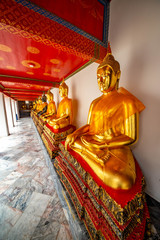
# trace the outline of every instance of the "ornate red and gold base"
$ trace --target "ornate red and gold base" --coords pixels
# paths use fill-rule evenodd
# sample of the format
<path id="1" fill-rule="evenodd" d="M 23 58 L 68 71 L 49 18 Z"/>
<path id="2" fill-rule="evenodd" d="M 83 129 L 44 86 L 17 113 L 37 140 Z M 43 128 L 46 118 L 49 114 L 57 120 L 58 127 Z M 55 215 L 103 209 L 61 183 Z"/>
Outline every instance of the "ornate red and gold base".
<path id="1" fill-rule="evenodd" d="M 71 125 L 68 126 L 64 128 L 60 129 L 52 129 L 54 128 L 50 126 L 49 127 L 48 122 L 44 127 L 42 135 L 42 139 L 51 158 L 55 158 L 55 156 L 57 156 L 59 149 L 58 144 L 62 141 L 70 134 L 74 131 L 75 131 L 75 126 Z"/>
<path id="2" fill-rule="evenodd" d="M 38 117 L 36 112 L 32 111 L 31 114 L 31 116 L 35 125 L 36 126 L 37 126 L 39 121 L 39 117 Z"/>
<path id="3" fill-rule="evenodd" d="M 66 151 L 62 142 L 59 146 L 61 151 L 55 160 L 54 165 L 62 183 L 68 192 L 77 212 L 79 218 L 83 220 L 92 240 L 93 239 L 132 240 L 139 240 L 144 239 L 144 235 L 147 221 L 149 220 L 149 215 L 146 203 L 144 190 L 145 184 L 143 175 L 137 162 L 136 163 L 137 179 L 131 190 L 115 190 L 105 185 L 96 175 L 86 162 L 82 158 L 79 154 L 70 149 Z"/>
<path id="4" fill-rule="evenodd" d="M 47 123 L 41 118 L 40 117 L 37 125 L 37 129 L 40 135 L 42 135 L 45 123 Z"/>

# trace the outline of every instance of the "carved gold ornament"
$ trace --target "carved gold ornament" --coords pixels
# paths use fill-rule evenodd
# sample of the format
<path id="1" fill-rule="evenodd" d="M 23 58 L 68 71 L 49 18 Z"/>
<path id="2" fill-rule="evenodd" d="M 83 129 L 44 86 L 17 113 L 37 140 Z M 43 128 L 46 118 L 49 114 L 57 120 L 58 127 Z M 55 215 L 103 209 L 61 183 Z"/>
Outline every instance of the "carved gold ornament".
<path id="1" fill-rule="evenodd" d="M 51 74 L 49 73 L 43 73 L 44 76 L 51 76 Z"/>
<path id="2" fill-rule="evenodd" d="M 38 48 L 29 46 L 28 48 L 27 46 L 27 51 L 31 53 L 36 54 L 40 53 L 40 50 Z"/>
<path id="3" fill-rule="evenodd" d="M 13 70 L 17 69 L 13 66 L 8 66 L 10 65 L 6 66 L 7 69 Z"/>
<path id="4" fill-rule="evenodd" d="M 50 59 L 50 62 L 54 64 L 59 64 L 60 62 L 60 60 L 58 59 Z"/>
<path id="5" fill-rule="evenodd" d="M 60 73 L 60 69 L 54 68 L 53 71 L 58 73 L 59 71 Z"/>
<path id="6" fill-rule="evenodd" d="M 41 67 L 42 66 L 38 63 L 32 60 L 24 60 L 20 63 L 22 63 L 22 65 L 28 68 L 36 69 Z"/>
<path id="7" fill-rule="evenodd" d="M 32 72 L 25 72 L 30 75 L 34 75 L 34 73 Z"/>
<path id="8" fill-rule="evenodd" d="M 0 50 L 6 52 L 12 52 L 12 49 L 6 45 L 2 44 L 0 44 Z"/>

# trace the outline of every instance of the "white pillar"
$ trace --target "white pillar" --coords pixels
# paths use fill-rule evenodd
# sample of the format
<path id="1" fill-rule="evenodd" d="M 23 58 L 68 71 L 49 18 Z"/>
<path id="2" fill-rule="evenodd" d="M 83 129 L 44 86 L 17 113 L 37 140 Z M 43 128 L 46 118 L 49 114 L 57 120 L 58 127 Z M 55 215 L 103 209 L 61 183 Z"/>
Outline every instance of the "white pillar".
<path id="1" fill-rule="evenodd" d="M 13 118 L 14 126 L 16 125 L 16 114 L 15 105 L 15 101 L 12 99 L 11 98 L 12 111 Z"/>
<path id="2" fill-rule="evenodd" d="M 4 97 L 3 93 L 0 93 L 0 137 L 8 136 L 9 135 L 9 131 L 7 119 L 6 109 L 5 106 Z"/>
<path id="3" fill-rule="evenodd" d="M 9 97 L 5 96 L 4 99 L 5 99 L 5 103 L 7 115 L 8 124 L 9 128 L 9 133 L 10 131 L 14 126 L 13 117 L 12 113 L 11 100 Z"/>
<path id="4" fill-rule="evenodd" d="M 18 101 L 15 101 L 15 106 L 17 119 L 19 120 L 20 116 L 19 115 L 19 110 Z"/>

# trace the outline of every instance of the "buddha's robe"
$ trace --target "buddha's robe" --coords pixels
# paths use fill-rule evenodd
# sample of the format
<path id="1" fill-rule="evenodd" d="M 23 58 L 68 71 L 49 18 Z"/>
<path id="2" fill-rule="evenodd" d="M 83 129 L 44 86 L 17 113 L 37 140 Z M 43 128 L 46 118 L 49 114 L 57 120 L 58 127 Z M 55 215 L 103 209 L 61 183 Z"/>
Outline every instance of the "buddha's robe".
<path id="1" fill-rule="evenodd" d="M 63 98 L 61 102 L 59 104 L 56 117 L 55 118 L 56 122 L 59 118 L 59 121 L 56 123 L 59 124 L 59 127 L 62 128 L 67 126 L 71 124 L 72 124 L 73 113 L 72 104 L 72 100 L 67 97 L 66 97 L 64 98 Z M 53 118 L 48 124 L 52 126 L 54 126 L 54 116 Z"/>
<path id="2" fill-rule="evenodd" d="M 40 104 L 37 115 L 39 116 L 46 112 L 47 110 L 47 103 L 45 102 L 41 104 Z"/>
<path id="3" fill-rule="evenodd" d="M 93 101 L 90 107 L 89 115 L 88 120 L 89 127 L 89 131 L 83 135 L 79 136 L 71 146 L 72 149 L 80 154 L 83 158 L 90 166 L 100 179 L 109 186 L 116 189 L 120 188 L 123 189 L 127 189 L 131 188 L 135 181 L 136 177 L 135 162 L 131 151 L 129 147 L 124 145 L 125 146 L 108 147 L 110 142 L 117 141 L 118 138 L 128 137 L 129 140 L 130 136 L 131 126 L 130 117 L 133 115 L 140 112 L 144 108 L 143 104 L 126 90 L 122 88 L 118 90 L 120 91 L 114 90 L 105 95 L 103 95 Z M 97 159 L 101 159 L 101 157 L 106 156 L 106 161 L 104 165 L 95 160 L 95 157 L 92 157 L 92 152 L 97 155 Z M 93 147 L 95 143 L 96 147 Z"/>
<path id="4" fill-rule="evenodd" d="M 48 103 L 50 104 L 47 105 L 47 109 L 46 114 L 45 112 L 42 116 L 43 119 L 48 121 L 52 116 L 52 115 L 56 113 L 56 108 L 55 103 L 56 102 L 52 101 Z"/>

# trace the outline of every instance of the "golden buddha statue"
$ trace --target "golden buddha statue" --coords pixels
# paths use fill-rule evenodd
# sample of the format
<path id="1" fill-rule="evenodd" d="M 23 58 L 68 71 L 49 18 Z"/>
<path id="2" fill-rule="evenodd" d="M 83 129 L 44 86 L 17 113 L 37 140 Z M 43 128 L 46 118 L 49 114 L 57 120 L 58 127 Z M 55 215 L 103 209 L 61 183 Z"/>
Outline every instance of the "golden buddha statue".
<path id="1" fill-rule="evenodd" d="M 107 185 L 115 189 L 130 189 L 136 181 L 136 172 L 134 158 L 128 145 L 134 144 L 138 140 L 139 118 L 139 113 L 144 107 L 142 103 L 135 97 L 123 88 L 118 89 L 118 84 L 120 76 L 120 65 L 111 54 L 108 54 L 99 66 L 97 70 L 97 77 L 99 88 L 103 95 L 93 101 L 91 104 L 88 116 L 88 123 L 71 134 L 67 136 L 65 144 L 66 151 L 68 145 L 83 158 L 102 181 Z"/>
<path id="2" fill-rule="evenodd" d="M 34 101 L 33 102 L 32 110 L 35 111 L 36 109 L 36 100 Z"/>
<path id="3" fill-rule="evenodd" d="M 55 102 L 53 100 L 53 93 L 48 90 L 47 94 L 46 94 L 48 102 L 49 102 L 47 106 L 47 110 L 46 113 L 42 114 L 41 117 L 43 120 L 48 122 L 48 120 L 49 122 L 51 118 L 55 113 L 56 115 L 56 109 Z"/>
<path id="4" fill-rule="evenodd" d="M 59 93 L 62 99 L 58 107 L 57 114 L 47 123 L 55 129 L 58 129 L 66 127 L 71 124 L 72 124 L 73 113 L 72 104 L 72 100 L 68 98 L 68 87 L 64 81 L 60 84 L 59 89 Z"/>
<path id="5" fill-rule="evenodd" d="M 39 97 L 39 104 L 40 102 L 39 106 L 39 110 L 37 114 L 39 116 L 40 116 L 45 113 L 46 113 L 47 109 L 47 102 L 46 101 L 47 99 L 44 93 L 40 99 Z"/>
<path id="6" fill-rule="evenodd" d="M 36 101 L 36 104 L 35 113 L 38 113 L 40 111 L 40 107 L 42 103 L 42 97 L 40 95 Z"/>

